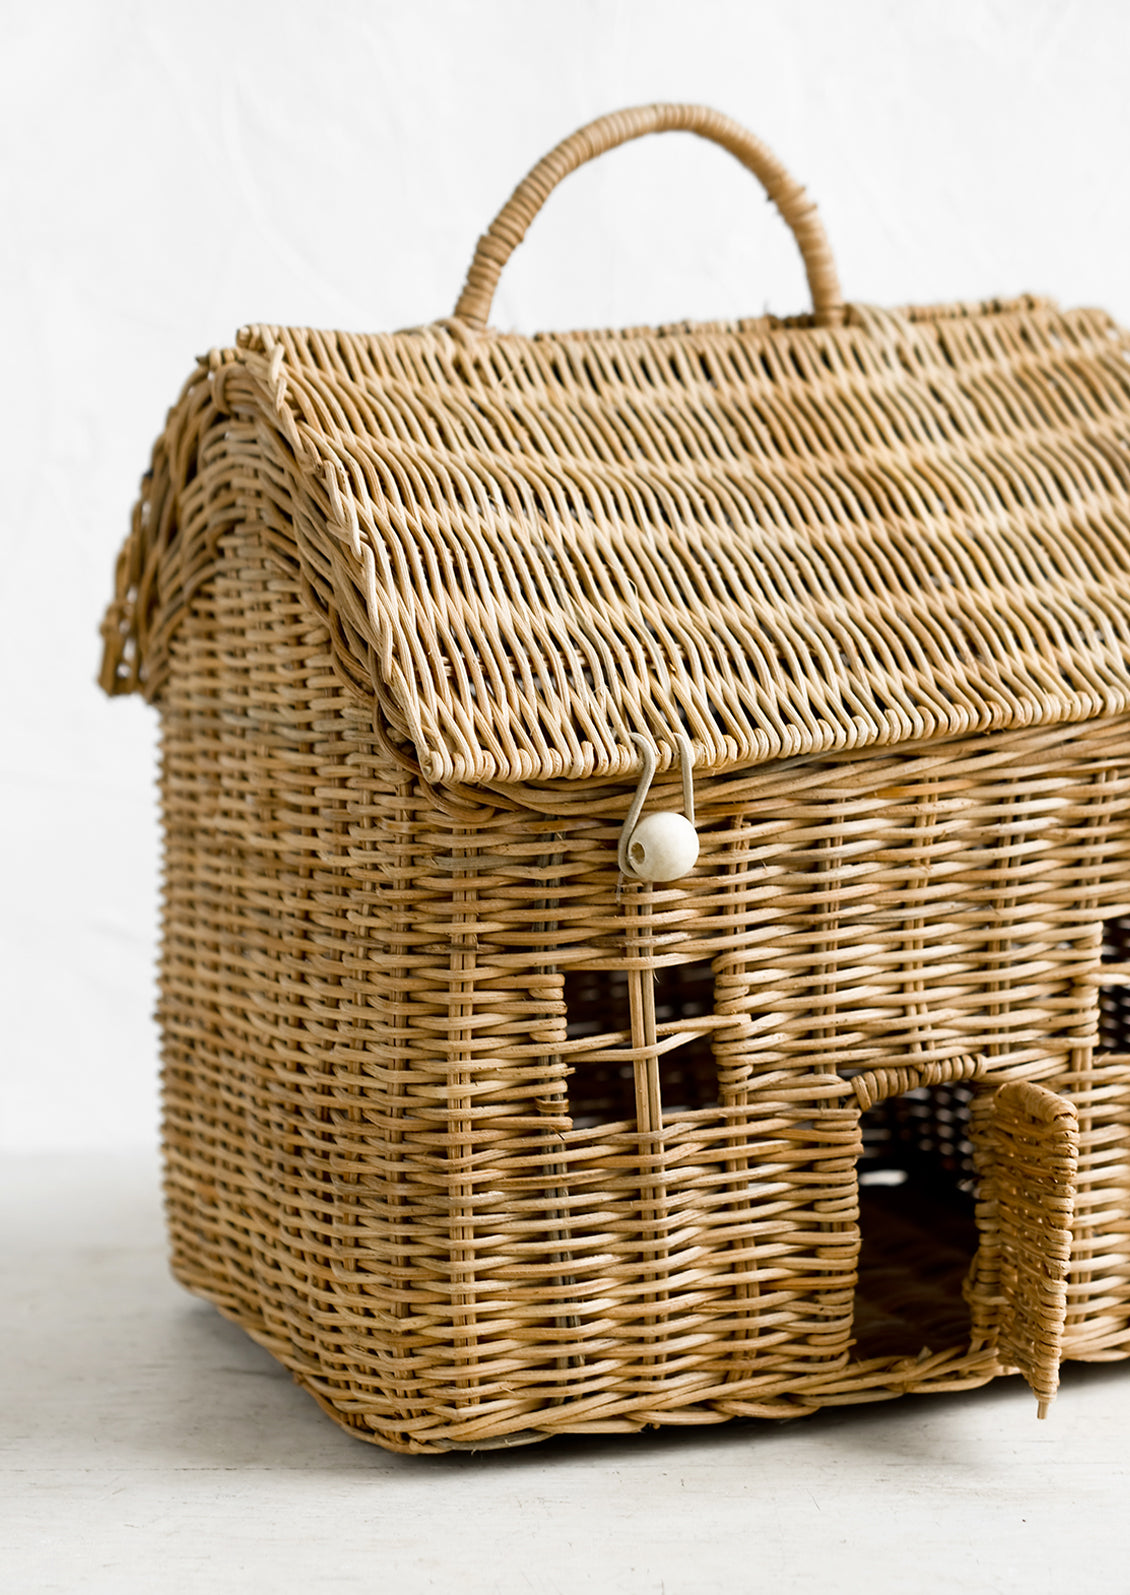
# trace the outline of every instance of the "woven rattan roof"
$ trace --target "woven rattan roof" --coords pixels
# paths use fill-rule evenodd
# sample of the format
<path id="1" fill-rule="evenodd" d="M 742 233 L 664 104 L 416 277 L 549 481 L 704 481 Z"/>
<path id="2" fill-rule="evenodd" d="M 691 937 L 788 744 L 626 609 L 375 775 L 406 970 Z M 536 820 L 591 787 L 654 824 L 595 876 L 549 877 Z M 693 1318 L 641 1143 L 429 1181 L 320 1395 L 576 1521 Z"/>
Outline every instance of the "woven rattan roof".
<path id="1" fill-rule="evenodd" d="M 785 756 L 1045 721 L 1080 720 L 1130 707 L 1130 342 L 1106 315 L 1029 300 L 896 313 L 850 308 L 843 327 L 758 322 L 532 338 L 474 332 L 454 322 L 377 337 L 258 327 L 201 366 L 171 417 L 154 468 L 108 626 L 115 686 L 159 689 L 177 616 L 208 570 L 207 544 L 234 515 L 257 521 L 277 555 L 298 565 L 312 605 L 329 620 L 339 662 L 432 780 L 471 783 L 635 774 L 641 758 L 632 733 L 653 738 L 665 764 L 676 730 L 688 732 L 699 769 L 722 770 Z"/>

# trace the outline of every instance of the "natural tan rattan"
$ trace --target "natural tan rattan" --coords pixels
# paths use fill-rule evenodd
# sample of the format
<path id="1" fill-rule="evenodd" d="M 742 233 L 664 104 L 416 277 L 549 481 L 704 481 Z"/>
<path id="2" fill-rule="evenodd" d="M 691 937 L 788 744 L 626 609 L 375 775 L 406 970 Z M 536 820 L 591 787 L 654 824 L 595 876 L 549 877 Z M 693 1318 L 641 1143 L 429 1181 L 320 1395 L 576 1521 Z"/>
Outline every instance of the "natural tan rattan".
<path id="1" fill-rule="evenodd" d="M 161 706 L 165 867 L 161 997 L 168 1213 L 176 1274 L 270 1348 L 336 1419 L 364 1438 L 415 1451 L 760 1416 L 973 1384 L 1019 1369 L 1047 1411 L 1062 1358 L 1123 1358 L 1130 1342 L 1130 342 L 1107 316 L 1030 299 L 890 312 L 843 304 L 816 211 L 763 147 L 729 120 L 692 106 L 653 106 L 604 119 L 564 142 L 524 182 L 481 242 L 453 319 L 382 337 L 254 326 L 198 364 L 156 445 L 106 621 L 105 688 L 142 691 Z M 715 139 L 759 176 L 798 238 L 814 300 L 812 316 L 520 338 L 484 330 L 497 274 L 552 186 L 586 158 L 645 132 L 684 129 Z M 646 751 L 659 767 L 646 811 L 683 810 L 678 738 L 689 738 L 700 861 L 665 885 L 621 874 L 617 852 Z"/>

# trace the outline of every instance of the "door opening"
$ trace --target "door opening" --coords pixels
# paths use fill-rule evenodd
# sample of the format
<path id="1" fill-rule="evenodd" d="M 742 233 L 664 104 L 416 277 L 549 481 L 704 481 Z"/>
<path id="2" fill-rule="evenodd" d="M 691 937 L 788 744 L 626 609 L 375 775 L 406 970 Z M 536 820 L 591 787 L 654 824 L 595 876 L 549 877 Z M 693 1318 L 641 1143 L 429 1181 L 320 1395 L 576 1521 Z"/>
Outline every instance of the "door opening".
<path id="1" fill-rule="evenodd" d="M 858 1166 L 861 1247 L 855 1305 L 855 1359 L 915 1357 L 969 1344 L 971 1333 L 970 1311 L 962 1289 L 980 1242 L 975 1216 L 973 1151 L 969 1136 L 971 1088 L 961 1083 L 933 1088 L 921 1087 L 880 1102 L 862 1115 L 863 1153 Z"/>

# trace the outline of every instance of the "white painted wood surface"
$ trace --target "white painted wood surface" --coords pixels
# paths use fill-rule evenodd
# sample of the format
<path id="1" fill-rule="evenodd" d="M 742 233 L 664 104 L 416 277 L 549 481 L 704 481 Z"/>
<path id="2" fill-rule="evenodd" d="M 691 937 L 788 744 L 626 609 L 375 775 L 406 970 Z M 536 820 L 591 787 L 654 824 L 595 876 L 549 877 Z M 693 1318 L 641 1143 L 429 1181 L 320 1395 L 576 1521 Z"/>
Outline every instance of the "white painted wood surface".
<path id="1" fill-rule="evenodd" d="M 233 1326 L 172 1284 L 165 1270 L 155 1167 L 145 1157 L 10 1156 L 0 1167 L 0 1589 L 7 1595 L 363 1591 L 557 1595 L 773 1591 L 777 1595 L 927 1592 L 1119 1594 L 1130 1589 L 1129 1493 L 1130 1365 L 1070 1366 L 1050 1421 L 1037 1423 L 1032 1399 L 1016 1379 L 973 1393 L 835 1410 L 790 1425 L 749 1424 L 616 1439 L 565 1440 L 511 1452 L 429 1458 L 393 1457 L 342 1434 L 266 1355 Z"/>

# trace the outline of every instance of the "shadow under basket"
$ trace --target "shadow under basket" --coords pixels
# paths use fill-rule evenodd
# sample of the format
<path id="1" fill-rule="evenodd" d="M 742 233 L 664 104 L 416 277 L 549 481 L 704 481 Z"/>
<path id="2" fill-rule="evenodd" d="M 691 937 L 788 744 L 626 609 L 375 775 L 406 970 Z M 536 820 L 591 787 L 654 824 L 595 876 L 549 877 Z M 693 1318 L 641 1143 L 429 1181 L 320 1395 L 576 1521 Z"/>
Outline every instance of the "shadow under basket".
<path id="1" fill-rule="evenodd" d="M 854 1308 L 856 1360 L 917 1357 L 969 1345 L 972 1318 L 962 1289 L 981 1241 L 975 1217 L 973 1150 L 969 1135 L 971 1089 L 959 1085 L 944 1090 L 919 1088 L 877 1104 L 862 1116 L 863 1153 L 859 1165 L 860 1239 L 859 1274 Z"/>

